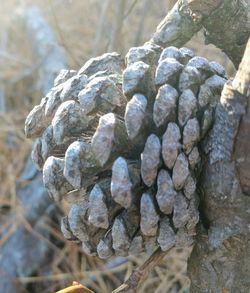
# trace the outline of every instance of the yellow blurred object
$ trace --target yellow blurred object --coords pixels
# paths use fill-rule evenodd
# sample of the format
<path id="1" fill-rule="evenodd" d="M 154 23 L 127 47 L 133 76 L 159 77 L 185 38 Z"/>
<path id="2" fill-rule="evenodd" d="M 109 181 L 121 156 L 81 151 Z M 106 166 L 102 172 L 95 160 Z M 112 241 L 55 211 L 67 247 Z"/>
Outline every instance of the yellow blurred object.
<path id="1" fill-rule="evenodd" d="M 86 287 L 78 283 L 74 282 L 73 281 L 73 285 L 59 291 L 55 292 L 56 293 L 95 293 Z"/>

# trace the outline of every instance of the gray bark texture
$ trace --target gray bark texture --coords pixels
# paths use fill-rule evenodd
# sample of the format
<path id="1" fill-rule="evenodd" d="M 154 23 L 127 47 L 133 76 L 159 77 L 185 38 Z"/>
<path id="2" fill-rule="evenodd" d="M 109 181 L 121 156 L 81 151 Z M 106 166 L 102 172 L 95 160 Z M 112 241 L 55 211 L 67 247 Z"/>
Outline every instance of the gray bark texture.
<path id="1" fill-rule="evenodd" d="M 66 77 L 32 110 L 26 121 L 26 137 L 37 138 L 38 142 L 33 150 L 33 158 L 43 171 L 43 179 L 48 192 L 56 200 L 69 197 L 74 192 L 79 193 L 69 213 L 62 221 L 62 230 L 66 239 L 79 239 L 85 253 L 105 258 L 115 255 L 125 255 L 151 251 L 160 246 L 155 255 L 157 260 L 163 257 L 162 253 L 174 246 L 192 246 L 195 226 L 199 220 L 197 192 L 200 198 L 200 222 L 194 249 L 189 261 L 188 271 L 192 282 L 191 292 L 249 292 L 250 249 L 250 200 L 249 196 L 250 184 L 249 174 L 250 156 L 248 140 L 249 126 L 249 43 L 243 60 L 233 81 L 226 81 L 224 69 L 214 62 L 196 56 L 186 48 L 175 48 L 182 46 L 200 29 L 204 29 L 206 43 L 211 42 L 225 52 L 237 68 L 242 59 L 250 33 L 250 6 L 243 0 L 234 1 L 224 0 L 203 1 L 197 0 L 179 0 L 157 29 L 150 42 L 141 47 L 131 49 L 126 57 L 127 65 L 124 71 L 124 64 L 116 54 L 106 54 L 87 63 L 72 77 Z M 159 261 L 151 261 L 131 276 L 125 290 L 136 289 L 142 274 Z M 50 146 L 47 139 L 54 141 Z"/>
<path id="2" fill-rule="evenodd" d="M 191 292 L 249 292 L 250 288 L 249 274 L 250 270 L 250 197 L 250 150 L 249 143 L 250 127 L 249 123 L 250 71 L 250 43 L 249 41 L 242 61 L 243 54 L 250 34 L 250 11 L 249 2 L 243 1 L 204 1 L 189 0 L 185 1 L 179 1 L 159 26 L 151 41 L 162 46 L 171 45 L 181 46 L 197 31 L 203 28 L 205 32 L 205 43 L 212 43 L 225 52 L 237 68 L 242 59 L 239 69 L 233 81 L 228 82 L 224 87 L 221 98 L 216 110 L 214 126 L 202 147 L 202 174 L 198 184 L 200 192 L 200 211 L 202 221 L 198 228 L 196 242 L 188 264 L 188 271 L 191 281 Z"/>
<path id="3" fill-rule="evenodd" d="M 202 176 L 199 184 L 202 191 L 201 204 L 201 211 L 203 215 L 206 229 L 200 227 L 196 243 L 190 259 L 188 269 L 192 282 L 191 292 L 227 292 L 249 292 L 250 286 L 249 274 L 250 270 L 250 221 L 249 172 L 250 168 L 249 161 L 250 154 L 249 139 L 249 115 L 250 63 L 250 42 L 249 40 L 244 57 L 236 76 L 232 82 L 228 82 L 224 87 L 221 98 L 216 110 L 214 127 L 203 147 L 204 153 L 204 160 Z"/>
<path id="4" fill-rule="evenodd" d="M 229 0 L 179 0 L 171 11 L 159 25 L 151 41 L 164 47 L 169 46 L 175 46 L 179 47 L 184 45 L 197 32 L 203 28 L 205 37 L 205 42 L 213 44 L 225 52 L 232 61 L 236 67 L 238 67 L 244 52 L 245 47 L 249 37 L 250 29 L 249 2 L 242 0 L 233 1 Z"/>

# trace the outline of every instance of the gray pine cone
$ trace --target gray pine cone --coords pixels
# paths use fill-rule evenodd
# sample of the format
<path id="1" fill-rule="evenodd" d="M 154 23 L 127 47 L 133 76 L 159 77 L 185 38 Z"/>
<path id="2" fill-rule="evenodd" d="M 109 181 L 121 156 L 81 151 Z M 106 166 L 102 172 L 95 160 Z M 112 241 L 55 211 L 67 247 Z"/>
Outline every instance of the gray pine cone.
<path id="1" fill-rule="evenodd" d="M 32 154 L 32 158 L 39 169 L 43 171 L 44 184 L 48 192 L 54 200 L 59 201 L 63 198 L 71 202 L 70 213 L 62 219 L 61 230 L 67 239 L 80 241 L 85 253 L 105 258 L 115 255 L 139 254 L 145 252 L 152 252 L 158 245 L 164 251 L 174 246 L 184 247 L 192 244 L 196 225 L 199 220 L 196 180 L 200 167 L 199 145 L 212 126 L 213 113 L 226 79 L 224 69 L 218 64 L 196 56 L 190 49 L 170 47 L 165 49 L 147 42 L 144 46 L 130 49 L 124 61 L 118 53 L 105 54 L 100 57 L 91 59 L 77 72 L 70 70 L 63 70 L 58 76 L 52 89 L 30 113 L 26 120 L 25 128 L 26 136 L 35 139 Z"/>

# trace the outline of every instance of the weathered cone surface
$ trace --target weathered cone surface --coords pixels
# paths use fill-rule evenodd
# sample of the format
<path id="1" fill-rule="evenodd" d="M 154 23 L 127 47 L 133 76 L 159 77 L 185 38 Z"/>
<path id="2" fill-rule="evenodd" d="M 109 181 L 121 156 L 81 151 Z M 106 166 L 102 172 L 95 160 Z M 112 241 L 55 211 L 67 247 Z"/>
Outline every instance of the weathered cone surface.
<path id="1" fill-rule="evenodd" d="M 62 71 L 55 81 L 54 87 L 31 112 L 27 118 L 25 129 L 27 137 L 36 138 L 32 156 L 38 168 L 43 170 L 44 183 L 50 195 L 58 201 L 63 198 L 72 203 L 71 211 L 62 221 L 62 232 L 67 239 L 82 241 L 82 249 L 88 254 L 106 258 L 117 255 L 139 254 L 145 252 L 151 252 L 159 245 L 164 252 L 173 246 L 186 246 L 192 244 L 195 228 L 199 218 L 196 185 L 200 164 L 199 144 L 206 136 L 212 125 L 214 110 L 226 79 L 223 67 L 202 57 L 196 57 L 192 51 L 186 48 L 169 47 L 164 49 L 147 43 L 143 46 L 130 49 L 126 57 L 127 67 L 122 59 L 117 53 L 107 54 L 87 62 L 79 71 Z"/>

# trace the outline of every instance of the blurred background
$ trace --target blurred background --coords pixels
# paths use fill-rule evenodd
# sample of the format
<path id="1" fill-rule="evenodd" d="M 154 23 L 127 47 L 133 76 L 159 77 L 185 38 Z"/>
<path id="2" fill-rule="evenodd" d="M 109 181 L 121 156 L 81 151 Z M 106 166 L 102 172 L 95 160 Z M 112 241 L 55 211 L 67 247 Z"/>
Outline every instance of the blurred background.
<path id="1" fill-rule="evenodd" d="M 135 266 L 144 262 L 142 257 L 116 258 L 106 262 L 84 255 L 76 243 L 66 242 L 61 235 L 59 225 L 60 218 L 68 208 L 66 204 L 59 207 L 52 203 L 43 188 L 40 173 L 36 170 L 29 158 L 32 144 L 30 140 L 26 139 L 23 131 L 25 118 L 29 112 L 41 99 L 53 84 L 53 79 L 61 68 L 68 68 L 78 70 L 88 59 L 106 52 L 116 51 L 124 56 L 130 47 L 138 46 L 149 40 L 158 25 L 176 1 L 172 0 L 34 0 L 12 0 L 6 1 L 0 0 L 0 167 L 0 292 L 10 293 L 21 292 L 54 292 L 71 284 L 73 280 L 77 280 L 90 287 L 96 292 L 110 292 L 121 284 Z M 141 286 L 138 292 L 188 292 L 189 280 L 186 276 L 186 261 L 189 251 L 176 250 L 172 252 Z M 202 31 L 186 45 L 200 55 L 219 62 L 226 67 L 229 76 L 234 75 L 234 68 L 226 56 L 212 45 L 204 46 Z"/>

